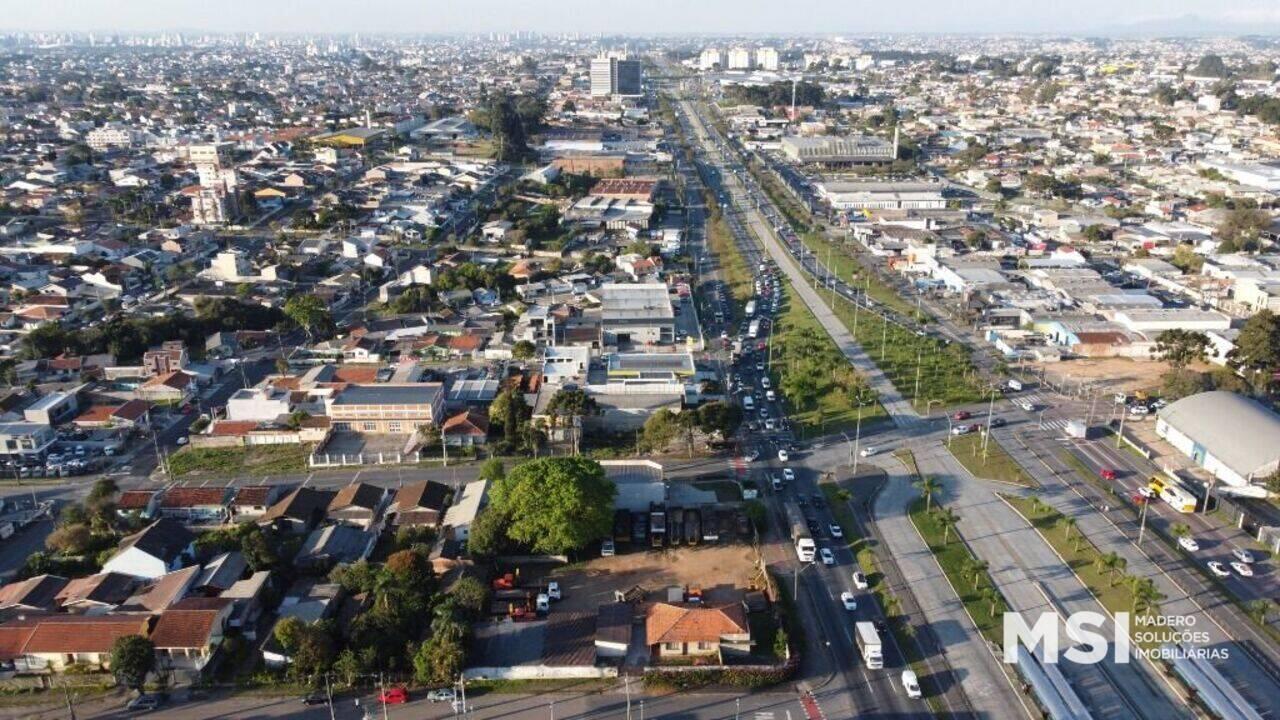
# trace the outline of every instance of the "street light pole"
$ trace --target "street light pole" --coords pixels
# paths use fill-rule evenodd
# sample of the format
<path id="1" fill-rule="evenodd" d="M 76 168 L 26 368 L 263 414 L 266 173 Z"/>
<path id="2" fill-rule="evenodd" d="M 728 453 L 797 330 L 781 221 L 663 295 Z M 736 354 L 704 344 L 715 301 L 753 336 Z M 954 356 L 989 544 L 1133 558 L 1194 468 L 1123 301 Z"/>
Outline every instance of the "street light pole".
<path id="1" fill-rule="evenodd" d="M 853 474 L 857 475 L 857 467 L 860 454 L 860 431 L 863 413 L 863 404 L 859 393 L 858 400 L 858 411 L 855 429 L 855 440 L 851 466 Z"/>
<path id="2" fill-rule="evenodd" d="M 994 386 L 991 391 L 991 396 L 989 404 L 988 416 L 986 426 L 986 432 L 983 439 L 983 456 L 984 464 L 987 457 L 988 444 L 992 431 L 991 425 L 993 417 L 994 401 L 996 394 Z"/>
<path id="3" fill-rule="evenodd" d="M 913 394 L 913 406 L 918 407 L 919 389 L 921 374 L 922 348 L 918 348 L 917 359 L 917 367 L 915 377 L 915 382 Z"/>

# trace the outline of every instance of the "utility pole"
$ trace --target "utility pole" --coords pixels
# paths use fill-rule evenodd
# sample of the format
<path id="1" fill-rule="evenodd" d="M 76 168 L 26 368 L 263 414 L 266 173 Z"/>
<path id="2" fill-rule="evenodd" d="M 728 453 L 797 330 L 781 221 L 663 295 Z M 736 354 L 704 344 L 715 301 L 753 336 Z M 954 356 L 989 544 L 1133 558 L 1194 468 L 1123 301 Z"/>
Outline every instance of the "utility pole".
<path id="1" fill-rule="evenodd" d="M 1116 447 L 1118 449 L 1120 448 L 1123 437 L 1124 427 L 1125 421 L 1128 414 L 1127 409 L 1120 409 L 1120 422 L 1117 434 Z"/>
<path id="2" fill-rule="evenodd" d="M 852 465 L 853 473 L 856 477 L 858 460 L 860 454 L 860 430 L 862 418 L 862 414 L 863 405 L 861 401 L 861 392 L 857 396 L 858 410 L 857 419 L 855 429 L 855 440 L 854 449 L 852 457 Z"/>
<path id="3" fill-rule="evenodd" d="M 996 393 L 994 386 L 991 391 L 991 396 L 989 404 L 988 416 L 986 426 L 986 432 L 983 439 L 983 456 L 984 464 L 987 457 L 987 453 L 988 443 L 992 433 L 992 423 L 994 404 Z"/>
<path id="4" fill-rule="evenodd" d="M 333 699 L 330 681 L 328 672 L 325 674 L 326 694 L 331 720 L 336 720 L 335 711 L 333 704 Z"/>
<path id="5" fill-rule="evenodd" d="M 626 697 L 626 716 L 627 720 L 631 720 L 631 698 L 629 688 L 629 675 L 624 675 L 624 690 Z"/>
<path id="6" fill-rule="evenodd" d="M 1150 501 L 1146 498 L 1143 498 L 1141 515 L 1140 520 L 1140 529 L 1136 544 L 1140 547 L 1144 536 L 1145 528 L 1145 522 L 1147 514 L 1147 509 Z"/>

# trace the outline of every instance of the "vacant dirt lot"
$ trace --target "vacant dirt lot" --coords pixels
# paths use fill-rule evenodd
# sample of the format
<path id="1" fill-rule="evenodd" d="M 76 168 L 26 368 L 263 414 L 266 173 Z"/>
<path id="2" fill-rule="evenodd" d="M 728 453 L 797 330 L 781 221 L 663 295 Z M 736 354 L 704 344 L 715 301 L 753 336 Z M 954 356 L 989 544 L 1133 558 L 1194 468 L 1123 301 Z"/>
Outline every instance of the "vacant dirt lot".
<path id="1" fill-rule="evenodd" d="M 1138 361 L 1121 358 L 1079 358 L 1046 365 L 1045 369 L 1049 380 L 1056 384 L 1065 382 L 1068 387 L 1073 389 L 1081 381 L 1104 381 L 1109 391 L 1131 393 L 1139 389 L 1150 390 L 1160 388 L 1161 376 L 1170 369 L 1166 363 L 1157 361 Z M 1039 366 L 1027 365 L 1038 374 Z"/>
<path id="2" fill-rule="evenodd" d="M 756 552 L 750 545 L 733 544 L 675 548 L 661 551 L 631 552 L 608 558 L 602 558 L 556 572 L 565 596 L 558 606 L 571 611 L 595 611 L 600 604 L 614 601 L 614 590 L 625 591 L 638 585 L 653 593 L 674 585 L 692 585 L 707 589 L 725 585 L 743 588 L 750 586 L 757 577 Z"/>

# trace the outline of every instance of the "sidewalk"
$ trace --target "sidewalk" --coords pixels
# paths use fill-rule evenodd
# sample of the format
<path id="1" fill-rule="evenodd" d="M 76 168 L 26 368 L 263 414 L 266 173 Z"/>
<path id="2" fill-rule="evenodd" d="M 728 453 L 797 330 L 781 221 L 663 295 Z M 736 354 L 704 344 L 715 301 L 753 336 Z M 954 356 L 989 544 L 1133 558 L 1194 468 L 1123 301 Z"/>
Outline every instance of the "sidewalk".
<path id="1" fill-rule="evenodd" d="M 1023 701 L 1011 685 L 974 626 L 958 597 L 952 589 L 930 551 L 916 531 L 906 512 L 909 503 L 918 496 L 912 477 L 899 460 L 887 455 L 879 463 L 888 472 L 888 480 L 875 501 L 874 518 L 889 551 L 914 595 L 926 619 L 974 710 L 982 718 L 1012 718 L 1015 708 L 1023 708 Z"/>

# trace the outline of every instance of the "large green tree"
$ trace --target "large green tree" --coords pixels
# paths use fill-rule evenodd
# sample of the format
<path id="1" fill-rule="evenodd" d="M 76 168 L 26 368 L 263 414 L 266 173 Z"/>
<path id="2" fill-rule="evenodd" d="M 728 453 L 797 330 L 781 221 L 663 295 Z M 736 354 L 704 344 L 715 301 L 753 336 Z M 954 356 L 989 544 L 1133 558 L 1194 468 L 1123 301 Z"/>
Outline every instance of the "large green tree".
<path id="1" fill-rule="evenodd" d="M 1209 338 L 1202 332 L 1179 329 L 1171 329 L 1165 331 L 1158 336 L 1155 346 L 1155 355 L 1160 359 L 1168 363 L 1175 372 L 1181 375 L 1189 364 L 1203 360 L 1210 345 Z"/>
<path id="2" fill-rule="evenodd" d="M 607 478 L 600 464 L 592 460 L 575 457 L 555 457 L 528 461 L 512 469 L 491 491 L 491 509 L 509 517 L 506 533 L 510 538 L 540 553 L 565 553 L 578 550 L 606 535 L 611 530 L 616 490 L 614 483 Z"/>
<path id="3" fill-rule="evenodd" d="M 1245 322 L 1236 340 L 1235 347 L 1228 353 L 1228 365 L 1239 372 L 1247 379 L 1255 394 L 1263 395 L 1267 393 L 1273 383 L 1273 375 L 1280 367 L 1280 321 L 1275 314 L 1268 310 L 1262 310 Z"/>
<path id="4" fill-rule="evenodd" d="M 328 308 L 319 297 L 309 294 L 299 294 L 293 296 L 285 303 L 284 312 L 286 316 L 304 330 L 309 340 L 313 339 L 316 332 L 324 330 L 332 326 L 333 322 L 332 316 Z"/>
<path id="5" fill-rule="evenodd" d="M 125 635 L 116 639 L 112 646 L 110 656 L 110 668 L 118 683 L 130 689 L 139 690 L 144 686 L 147 675 L 155 668 L 155 647 L 151 641 L 140 635 Z"/>

